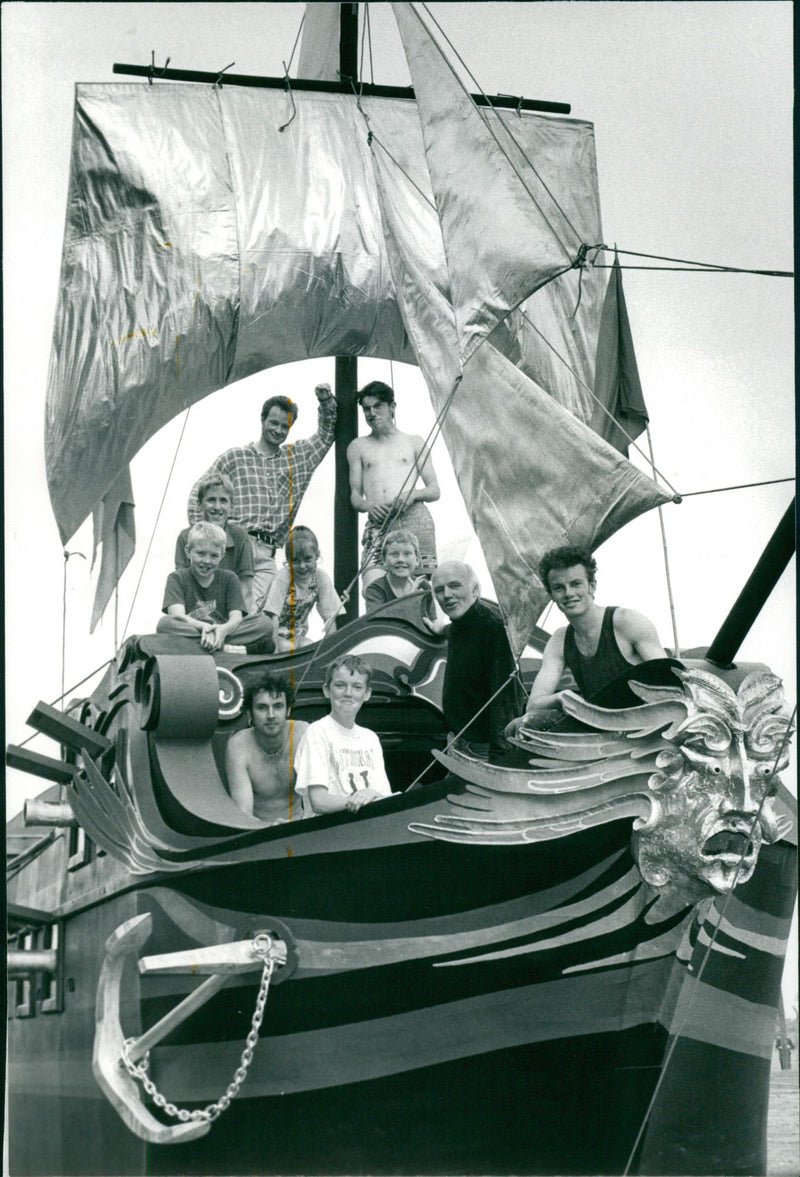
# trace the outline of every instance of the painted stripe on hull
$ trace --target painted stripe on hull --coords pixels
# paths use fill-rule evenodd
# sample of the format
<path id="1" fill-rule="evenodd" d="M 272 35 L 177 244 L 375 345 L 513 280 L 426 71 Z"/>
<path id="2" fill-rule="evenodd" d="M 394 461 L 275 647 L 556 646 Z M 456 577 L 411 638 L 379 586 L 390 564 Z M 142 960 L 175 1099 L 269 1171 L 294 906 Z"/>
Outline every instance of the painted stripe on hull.
<path id="1" fill-rule="evenodd" d="M 324 1088 L 379 1077 L 520 1045 L 581 1035 L 619 1031 L 654 1021 L 671 962 L 662 961 L 590 977 L 573 978 L 494 993 L 380 1019 L 269 1038 L 262 1034 L 248 1077 L 245 1095 L 255 1097 Z M 242 1043 L 220 1042 L 155 1049 L 151 1065 L 154 1080 L 169 1098 L 181 1101 L 204 1101 L 217 1097 L 221 1083 L 237 1068 Z M 264 1024 L 269 1023 L 269 1003 Z"/>
<path id="2" fill-rule="evenodd" d="M 422 937 L 450 936 L 514 922 L 558 909 L 562 910 L 576 896 L 587 890 L 608 872 L 625 870 L 624 858 L 630 862 L 628 850 L 620 850 L 566 882 L 510 900 L 435 917 L 391 922 L 343 922 L 290 917 L 270 904 L 270 894 L 265 892 L 263 902 L 264 914 L 286 919 L 298 940 L 337 944 Z M 230 937 L 242 921 L 255 919 L 252 913 L 207 903 L 193 897 L 188 898 L 172 888 L 156 887 L 145 892 L 157 901 L 179 928 L 202 944 L 215 943 Z M 622 877 L 640 882 L 634 867 Z"/>
<path id="3" fill-rule="evenodd" d="M 680 1032 L 681 1036 L 730 1050 L 770 1059 L 774 1049 L 774 1036 L 776 1013 L 774 1007 L 756 1004 L 686 975 L 668 1028 L 672 1034 Z"/>

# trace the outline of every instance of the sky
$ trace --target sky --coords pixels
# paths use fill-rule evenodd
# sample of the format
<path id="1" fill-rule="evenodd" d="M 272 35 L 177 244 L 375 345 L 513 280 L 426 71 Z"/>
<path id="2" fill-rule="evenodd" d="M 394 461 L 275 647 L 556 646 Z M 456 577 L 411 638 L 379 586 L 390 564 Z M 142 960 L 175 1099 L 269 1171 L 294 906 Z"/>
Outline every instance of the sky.
<path id="1" fill-rule="evenodd" d="M 792 266 L 792 6 L 789 2 L 723 3 L 449 3 L 430 6 L 476 78 L 470 88 L 572 103 L 572 115 L 595 123 L 604 238 L 621 249 L 741 267 L 789 270 Z M 67 609 L 65 683 L 70 688 L 114 653 L 113 608 L 89 639 L 92 594 L 90 525 L 69 540 L 66 562 L 47 498 L 42 445 L 45 388 L 58 281 L 69 165 L 74 84 L 113 81 L 112 62 L 155 63 L 215 72 L 234 61 L 234 72 L 281 76 L 295 41 L 303 6 L 278 3 L 10 3 L 2 5 L 7 740 L 18 743 L 31 734 L 24 721 L 37 700 L 55 701 L 61 690 L 62 609 Z M 667 273 L 627 269 L 623 279 L 658 467 L 682 493 L 790 477 L 794 472 L 793 290 L 791 281 L 744 274 Z M 177 453 L 183 420 L 174 421 L 149 442 L 132 465 L 139 547 L 120 587 L 118 635 L 153 630 L 189 486 L 223 448 L 257 437 L 260 403 L 278 391 L 296 397 L 302 409 L 295 436 L 312 432 L 315 382 L 334 379 L 332 359 L 285 366 L 250 378 L 193 406 Z M 709 644 L 793 495 L 790 484 L 690 497 L 663 510 L 680 644 L 684 649 Z M 598 601 L 637 607 L 654 620 L 665 644 L 672 641 L 658 514 L 651 511 L 599 548 Z M 790 568 L 781 580 L 740 652 L 741 660 L 765 662 L 783 679 L 795 703 L 794 573 Z M 433 455 L 444 493 L 435 507 L 440 556 L 467 557 L 480 571 L 486 596 L 493 592 L 446 454 L 439 447 Z M 360 361 L 358 380 L 387 379 L 397 388 L 399 428 L 426 435 L 434 417 L 418 370 L 382 361 Z M 370 6 L 374 81 L 408 85 L 408 74 L 388 3 Z M 298 520 L 317 530 L 327 568 L 332 570 L 331 456 L 306 495 Z M 8 814 L 41 789 L 36 779 L 11 771 L 8 783 Z M 796 970 L 788 980 L 791 1001 L 797 988 Z M 794 766 L 784 779 L 794 792 Z M 39 737 L 33 748 L 53 752 Z M 150 536 L 163 497 L 158 530 Z"/>

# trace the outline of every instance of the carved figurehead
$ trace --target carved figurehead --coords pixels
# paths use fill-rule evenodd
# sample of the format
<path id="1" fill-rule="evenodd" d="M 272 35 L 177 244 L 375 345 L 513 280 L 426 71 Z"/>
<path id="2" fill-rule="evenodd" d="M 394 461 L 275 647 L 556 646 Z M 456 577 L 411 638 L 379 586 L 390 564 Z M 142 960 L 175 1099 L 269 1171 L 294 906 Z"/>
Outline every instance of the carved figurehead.
<path id="1" fill-rule="evenodd" d="M 686 708 L 685 718 L 670 725 L 661 735 L 668 746 L 656 753 L 656 770 L 647 781 L 655 800 L 650 817 L 633 836 L 634 850 L 643 879 L 658 888 L 672 891 L 689 901 L 705 897 L 709 892 L 725 893 L 752 877 L 763 840 L 776 841 L 785 830 L 774 814 L 770 796 L 777 786 L 776 773 L 788 763 L 789 724 L 780 678 L 766 671 L 754 671 L 743 680 L 735 694 L 723 681 L 702 670 L 678 671 L 684 689 L 658 689 L 658 698 L 665 702 L 672 693 Z M 633 689 L 647 702 L 653 697 L 648 688 L 633 683 Z"/>
<path id="2" fill-rule="evenodd" d="M 621 818 L 633 818 L 632 847 L 642 878 L 657 891 L 653 912 L 661 916 L 730 890 L 752 877 L 763 841 L 776 842 L 790 830 L 792 822 L 776 804 L 777 772 L 787 764 L 790 728 L 780 679 L 763 667 L 745 676 L 736 692 L 713 673 L 672 663 L 647 681 L 637 681 L 633 671 L 626 681 L 642 704 L 609 709 L 567 690 L 562 696 L 563 711 L 579 726 L 520 727 L 512 742 L 528 754 L 527 767 L 489 766 L 452 752 L 436 755 L 456 776 L 470 783 L 463 794 L 452 793 L 433 823 L 414 823 L 410 829 L 433 839 L 474 844 L 522 844 L 562 837 Z"/>

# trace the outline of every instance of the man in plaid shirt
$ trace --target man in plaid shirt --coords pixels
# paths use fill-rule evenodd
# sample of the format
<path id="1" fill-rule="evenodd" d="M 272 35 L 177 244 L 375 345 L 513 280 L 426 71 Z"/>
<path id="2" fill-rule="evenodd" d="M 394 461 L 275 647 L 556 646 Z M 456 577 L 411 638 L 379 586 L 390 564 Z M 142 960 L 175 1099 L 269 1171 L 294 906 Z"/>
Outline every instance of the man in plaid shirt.
<path id="1" fill-rule="evenodd" d="M 337 408 L 336 401 L 328 384 L 320 384 L 314 389 L 318 400 L 318 428 L 315 434 L 294 444 L 283 445 L 298 414 L 298 407 L 286 396 L 271 397 L 264 403 L 261 413 L 261 435 L 258 441 L 229 449 L 220 455 L 191 490 L 188 507 L 189 522 L 194 523 L 201 517 L 197 500 L 197 487 L 212 471 L 224 474 L 233 483 L 234 497 L 231 518 L 248 531 L 253 549 L 254 563 L 253 602 L 255 612 L 261 611 L 276 570 L 275 551 L 285 544 L 301 501 L 313 474 L 333 442 Z"/>

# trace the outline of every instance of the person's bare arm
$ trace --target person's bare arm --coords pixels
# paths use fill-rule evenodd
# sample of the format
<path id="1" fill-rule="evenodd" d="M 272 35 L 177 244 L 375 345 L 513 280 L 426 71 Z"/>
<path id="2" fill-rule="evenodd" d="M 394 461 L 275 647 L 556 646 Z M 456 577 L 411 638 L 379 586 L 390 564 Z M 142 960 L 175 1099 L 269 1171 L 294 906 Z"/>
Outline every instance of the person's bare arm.
<path id="1" fill-rule="evenodd" d="M 169 616 L 178 617 L 185 621 L 191 626 L 199 631 L 202 636 L 210 627 L 210 623 L 206 621 L 200 620 L 186 613 L 185 605 L 181 602 L 176 602 L 169 605 L 166 611 Z"/>
<path id="2" fill-rule="evenodd" d="M 225 762 L 228 785 L 231 797 L 243 812 L 249 815 L 253 815 L 254 799 L 252 785 L 247 768 L 247 759 L 246 740 L 237 737 L 246 737 L 246 732 L 241 732 L 231 736 L 227 745 Z"/>
<path id="3" fill-rule="evenodd" d="M 617 608 L 614 617 L 615 634 L 630 643 L 635 654 L 643 661 L 665 658 L 666 654 L 654 624 L 644 615 L 635 610 L 626 608 Z"/>
<path id="4" fill-rule="evenodd" d="M 224 644 L 230 632 L 238 626 L 243 618 L 242 610 L 232 609 L 226 622 L 212 624 L 202 633 L 201 642 L 202 646 L 211 651 L 219 650 Z"/>
<path id="5" fill-rule="evenodd" d="M 557 689 L 565 668 L 564 651 L 564 641 L 566 630 L 561 628 L 549 640 L 544 651 L 541 668 L 534 681 L 525 712 L 531 712 L 536 708 L 556 706 L 560 704 L 561 694 Z"/>
<path id="6" fill-rule="evenodd" d="M 505 733 L 507 738 L 516 735 L 520 727 L 524 726 L 527 720 L 543 709 L 560 708 L 562 692 L 557 689 L 565 667 L 563 649 L 565 629 L 559 629 L 549 640 L 545 648 L 541 667 L 534 681 L 526 706 L 524 715 L 513 720 L 506 726 Z"/>
<path id="7" fill-rule="evenodd" d="M 419 502 L 434 502 L 440 498 L 440 490 L 430 455 L 422 438 L 414 435 L 415 458 L 420 477 L 423 483 L 423 487 L 415 487 L 408 496 L 408 503 Z"/>
<path id="8" fill-rule="evenodd" d="M 382 795 L 375 790 L 369 788 L 360 790 L 349 796 L 335 795 L 323 786 L 313 785 L 308 788 L 308 794 L 314 813 L 325 814 L 339 812 L 346 810 L 354 812 L 361 808 L 364 804 L 381 799 Z"/>
<path id="9" fill-rule="evenodd" d="M 351 506 L 357 511 L 366 513 L 369 509 L 364 495 L 363 478 L 363 467 L 359 439 L 354 439 L 347 448 L 347 457 L 349 469 L 350 495 Z"/>

